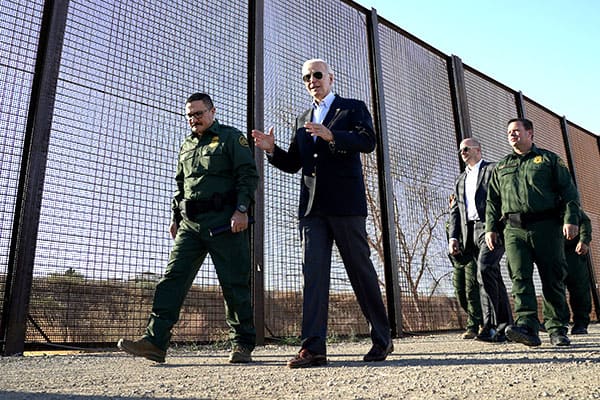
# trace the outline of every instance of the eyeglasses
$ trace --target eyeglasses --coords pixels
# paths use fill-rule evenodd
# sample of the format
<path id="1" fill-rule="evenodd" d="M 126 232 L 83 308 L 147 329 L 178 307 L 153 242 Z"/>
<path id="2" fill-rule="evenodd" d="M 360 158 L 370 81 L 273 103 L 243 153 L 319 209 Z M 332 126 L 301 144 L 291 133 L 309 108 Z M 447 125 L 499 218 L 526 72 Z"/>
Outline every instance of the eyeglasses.
<path id="1" fill-rule="evenodd" d="M 470 147 L 467 146 L 460 148 L 458 151 L 459 154 L 463 154 L 462 153 L 470 151 L 471 149 L 475 149 L 479 147 Z"/>
<path id="2" fill-rule="evenodd" d="M 191 114 L 187 114 L 187 116 L 188 120 L 197 119 L 201 119 L 206 112 L 210 111 L 211 110 L 207 109 L 203 111 L 198 111 L 194 113 Z"/>
<path id="3" fill-rule="evenodd" d="M 319 71 L 314 71 L 316 72 L 305 74 L 302 78 L 305 83 L 307 83 L 311 80 L 311 76 L 318 80 L 319 80 L 323 78 L 323 73 Z"/>

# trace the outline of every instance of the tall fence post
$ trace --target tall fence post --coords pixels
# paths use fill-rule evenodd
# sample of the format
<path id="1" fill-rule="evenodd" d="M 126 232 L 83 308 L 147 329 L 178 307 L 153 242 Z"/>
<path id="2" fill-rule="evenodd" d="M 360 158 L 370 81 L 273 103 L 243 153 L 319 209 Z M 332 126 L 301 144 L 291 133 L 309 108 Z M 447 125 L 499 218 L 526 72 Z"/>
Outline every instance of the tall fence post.
<path id="1" fill-rule="evenodd" d="M 9 355 L 19 354 L 23 352 L 33 276 L 34 261 L 39 224 L 43 189 L 52 121 L 68 7 L 68 0 L 47 0 L 44 6 L 29 107 L 22 156 L 9 255 L 4 307 L 0 332 L 4 337 L 4 345 L 3 354 Z"/>
<path id="2" fill-rule="evenodd" d="M 447 60 L 447 66 L 449 77 L 451 98 L 455 124 L 457 148 L 463 140 L 472 136 L 472 132 L 465 83 L 463 62 L 457 55 L 451 55 Z"/>
<path id="3" fill-rule="evenodd" d="M 256 343 L 263 346 L 265 342 L 264 284 L 264 179 L 264 159 L 263 152 L 255 149 L 250 130 L 254 128 L 264 130 L 264 32 L 263 24 L 264 20 L 264 0 L 259 0 L 249 1 L 248 70 L 248 102 L 247 119 L 249 127 L 248 140 L 253 151 L 258 171 L 260 177 L 255 195 L 255 206 L 253 210 L 255 221 L 251 234 L 252 262 L 253 267 L 252 274 L 254 321 L 256 332 Z"/>
<path id="4" fill-rule="evenodd" d="M 515 102 L 517 113 L 518 118 L 527 118 L 527 116 L 524 97 L 522 91 L 519 91 L 515 93 Z"/>
<path id="5" fill-rule="evenodd" d="M 378 17 L 375 9 L 372 9 L 367 21 L 372 92 L 374 108 L 374 123 L 377 136 L 377 154 L 379 193 L 381 210 L 384 263 L 388 316 L 393 337 L 401 336 L 403 332 L 401 305 L 401 297 L 398 272 L 400 263 L 397 251 L 397 245 L 395 227 L 394 194 L 390 166 L 389 144 L 388 140 L 382 70 L 378 31 Z"/>
<path id="6" fill-rule="evenodd" d="M 576 186 L 578 186 L 577 177 L 575 169 L 574 160 L 572 153 L 572 149 L 571 145 L 570 138 L 568 131 L 568 125 L 567 120 L 564 116 L 560 119 L 562 138 L 563 136 L 563 142 L 565 147 L 565 151 L 567 156 L 567 164 L 571 173 L 572 179 Z"/>

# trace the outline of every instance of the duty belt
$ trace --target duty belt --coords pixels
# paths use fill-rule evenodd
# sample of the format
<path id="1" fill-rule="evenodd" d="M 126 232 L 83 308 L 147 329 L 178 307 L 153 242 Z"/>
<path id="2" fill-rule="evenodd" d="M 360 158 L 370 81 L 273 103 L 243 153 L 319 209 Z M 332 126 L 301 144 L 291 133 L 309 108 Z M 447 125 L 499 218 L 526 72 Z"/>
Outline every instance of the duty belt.
<path id="1" fill-rule="evenodd" d="M 559 212 L 555 209 L 554 209 L 533 213 L 508 213 L 503 216 L 503 220 L 507 222 L 510 226 L 518 228 L 525 228 L 529 225 L 533 223 L 545 220 L 551 219 L 555 219 L 559 217 Z"/>
<path id="2" fill-rule="evenodd" d="M 235 190 L 224 193 L 214 193 L 209 199 L 198 199 L 194 200 L 184 199 L 179 204 L 182 216 L 190 220 L 194 220 L 197 215 L 213 211 L 222 211 L 225 205 L 235 205 L 237 198 Z"/>

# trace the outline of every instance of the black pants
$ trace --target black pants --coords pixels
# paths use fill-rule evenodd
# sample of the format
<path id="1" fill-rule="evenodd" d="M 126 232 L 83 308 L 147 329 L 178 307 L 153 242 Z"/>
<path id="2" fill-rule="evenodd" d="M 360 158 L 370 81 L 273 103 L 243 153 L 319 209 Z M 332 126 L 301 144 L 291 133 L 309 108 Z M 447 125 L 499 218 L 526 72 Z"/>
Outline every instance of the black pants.
<path id="1" fill-rule="evenodd" d="M 332 247 L 334 240 L 342 258 L 348 277 L 361 309 L 369 324 L 372 342 L 385 348 L 390 342 L 390 327 L 380 289 L 377 275 L 371 260 L 365 225 L 365 217 L 357 216 L 332 217 L 327 216 L 309 216 L 301 219 L 299 225 L 303 249 L 303 276 L 304 280 L 303 295 L 302 346 L 315 354 L 326 354 L 326 344 Z"/>
<path id="2" fill-rule="evenodd" d="M 490 250 L 485 242 L 485 236 L 484 223 L 478 221 L 468 222 L 468 236 L 465 248 L 465 252 L 472 254 L 473 258 L 477 261 L 477 278 L 480 288 L 480 294 L 483 322 L 483 329 L 495 329 L 502 332 L 509 325 L 513 323 L 513 318 L 507 291 L 502 278 L 500 267 L 500 261 L 504 253 L 504 245 L 499 241 L 496 245 L 494 250 Z"/>

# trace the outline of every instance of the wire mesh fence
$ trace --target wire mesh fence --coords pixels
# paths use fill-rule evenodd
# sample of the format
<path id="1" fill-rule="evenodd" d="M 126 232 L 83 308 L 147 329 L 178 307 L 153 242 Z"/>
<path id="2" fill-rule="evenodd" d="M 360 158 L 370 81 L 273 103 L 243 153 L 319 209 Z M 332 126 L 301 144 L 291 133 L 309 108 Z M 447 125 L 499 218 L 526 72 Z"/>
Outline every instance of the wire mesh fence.
<path id="1" fill-rule="evenodd" d="M 69 0 L 61 52 L 54 60 L 61 63 L 56 81 L 45 172 L 34 247 L 35 255 L 29 286 L 26 342 L 109 343 L 123 336 L 138 336 L 147 322 L 155 285 L 164 270 L 171 245 L 168 229 L 176 159 L 180 143 L 188 133 L 183 115 L 185 97 L 196 91 L 210 93 L 216 105 L 218 121 L 249 133 L 248 119 L 249 80 L 255 43 L 249 41 L 253 18 L 249 1 L 198 2 L 193 0 L 112 2 Z M 308 0 L 294 2 L 264 1 L 263 37 L 256 38 L 264 44 L 264 128 L 274 127 L 278 145 L 287 148 L 296 116 L 309 107 L 311 101 L 300 80 L 303 60 L 319 57 L 327 60 L 335 72 L 334 91 L 342 96 L 363 100 L 373 111 L 378 103 L 384 106 L 389 147 L 390 165 L 379 165 L 375 153 L 362 156 L 369 209 L 367 225 L 372 258 L 384 293 L 386 286 L 379 174 L 382 169 L 391 174 L 398 261 L 398 280 L 404 331 L 412 332 L 463 328 L 465 316 L 454 298 L 444 229 L 448 199 L 461 166 L 455 147 L 463 132 L 457 132 L 448 57 L 386 21 L 376 24 L 378 43 L 371 43 L 370 12 L 350 1 L 328 0 L 320 3 L 320 18 L 299 24 L 295 17 L 314 5 Z M 4 330 L 11 308 L 16 223 L 20 223 L 19 193 L 23 191 L 23 154 L 28 154 L 27 135 L 33 130 L 31 101 L 36 76 L 43 68 L 39 44 L 44 40 L 44 1 L 3 1 L 0 10 L 3 21 L 0 52 L 1 158 L 0 297 Z M 595 230 L 600 232 L 598 137 L 569 122 L 566 143 L 560 117 L 527 98 L 520 109 L 518 93 L 465 65 L 464 78 L 472 135 L 481 140 L 485 158 L 495 162 L 510 151 L 504 136 L 506 121 L 522 113 L 535 122 L 537 144 L 572 160 L 584 208 L 589 213 Z M 263 299 L 265 335 L 273 337 L 296 336 L 300 331 L 302 295 L 302 262 L 297 220 L 297 206 L 300 178 L 264 165 L 264 197 L 264 235 L 253 238 L 264 241 L 264 288 Z M 222 296 L 210 258 L 194 280 L 172 339 L 181 342 L 221 340 L 227 335 Z M 331 275 L 329 335 L 365 335 L 369 330 L 352 292 L 341 258 L 335 251 Z M 373 47 L 379 49 L 383 93 L 373 92 Z M 600 252 L 591 250 L 597 278 Z"/>

